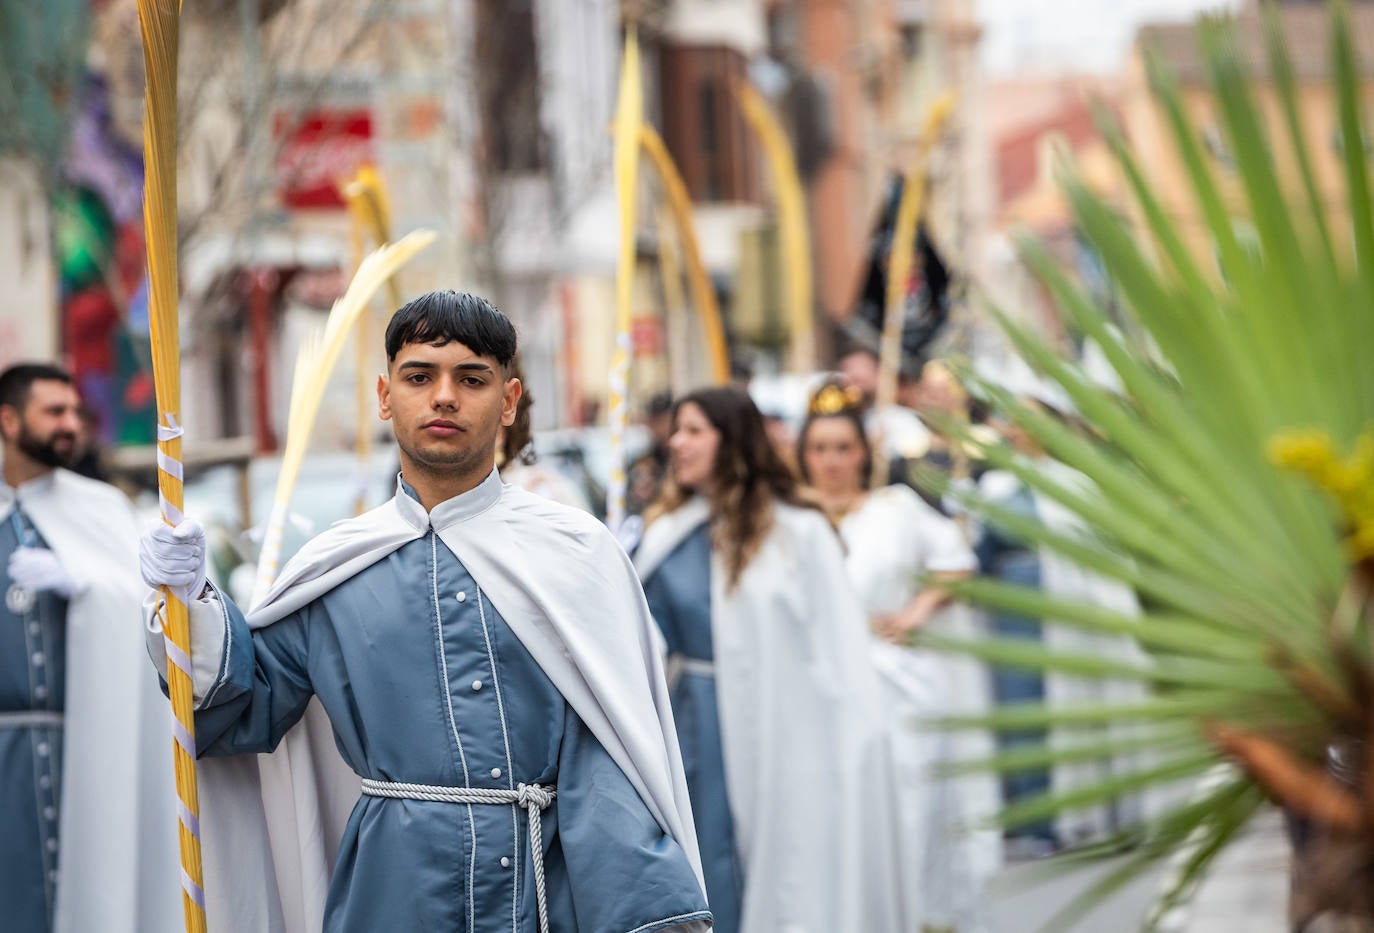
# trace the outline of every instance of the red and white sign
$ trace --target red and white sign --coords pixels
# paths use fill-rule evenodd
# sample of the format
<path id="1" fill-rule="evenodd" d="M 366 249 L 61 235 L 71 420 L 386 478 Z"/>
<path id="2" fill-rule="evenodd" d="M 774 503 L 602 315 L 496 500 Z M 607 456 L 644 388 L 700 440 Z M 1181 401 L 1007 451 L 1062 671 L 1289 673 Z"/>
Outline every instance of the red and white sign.
<path id="1" fill-rule="evenodd" d="M 339 189 L 362 165 L 374 162 L 372 114 L 367 108 L 342 109 L 319 109 L 300 114 L 278 114 L 274 121 L 275 134 L 281 145 L 276 162 L 279 196 L 284 206 L 302 209 L 344 209 L 346 203 Z"/>
<path id="2" fill-rule="evenodd" d="M 632 321 L 632 328 L 631 332 L 633 352 L 635 356 L 653 356 L 660 355 L 663 351 L 663 326 L 662 321 L 659 317 L 651 315 L 636 316 Z"/>

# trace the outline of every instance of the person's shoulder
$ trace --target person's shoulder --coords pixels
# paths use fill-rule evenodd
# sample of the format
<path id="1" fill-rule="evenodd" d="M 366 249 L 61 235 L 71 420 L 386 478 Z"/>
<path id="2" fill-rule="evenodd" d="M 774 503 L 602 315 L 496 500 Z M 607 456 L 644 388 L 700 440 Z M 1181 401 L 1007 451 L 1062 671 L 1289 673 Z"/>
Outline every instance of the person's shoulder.
<path id="1" fill-rule="evenodd" d="M 556 501 L 508 483 L 503 490 L 500 506 L 508 520 L 518 525 L 546 528 L 555 534 L 567 536 L 594 543 L 615 543 L 615 539 L 608 528 L 594 516 L 583 509 Z"/>
<path id="2" fill-rule="evenodd" d="M 70 492 L 112 504 L 129 505 L 128 497 L 119 489 L 111 484 L 82 475 L 66 469 L 57 469 L 55 473 L 55 480 L 62 488 L 63 493 Z"/>
<path id="3" fill-rule="evenodd" d="M 398 517 L 394 500 L 388 500 L 381 504 L 360 514 L 335 521 L 326 528 L 308 540 L 301 550 L 310 550 L 365 536 L 375 535 L 379 528 L 393 524 Z"/>
<path id="4" fill-rule="evenodd" d="M 837 537 L 837 532 L 833 525 L 820 509 L 813 506 L 776 501 L 773 505 L 775 520 L 779 528 L 790 536 L 810 538 L 814 536 L 822 536 Z"/>
<path id="5" fill-rule="evenodd" d="M 924 502 L 916 492 L 904 484 L 894 484 L 875 489 L 870 492 L 870 502 L 879 507 L 888 508 L 913 509 L 925 506 Z"/>
<path id="6" fill-rule="evenodd" d="M 873 490 L 870 494 L 868 507 L 880 512 L 892 514 L 911 520 L 948 520 L 945 516 L 921 497 L 915 490 L 903 484 L 894 484 Z"/>

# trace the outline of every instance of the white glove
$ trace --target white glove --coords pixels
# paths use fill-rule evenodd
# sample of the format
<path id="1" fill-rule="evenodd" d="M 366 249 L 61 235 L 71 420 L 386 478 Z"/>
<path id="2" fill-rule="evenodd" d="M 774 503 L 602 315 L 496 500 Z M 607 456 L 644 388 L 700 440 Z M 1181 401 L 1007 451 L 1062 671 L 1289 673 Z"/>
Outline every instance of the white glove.
<path id="1" fill-rule="evenodd" d="M 68 600 L 76 593 L 77 587 L 75 582 L 52 551 L 46 548 L 20 547 L 13 552 L 7 566 L 8 575 L 14 584 L 30 592 L 50 591 Z"/>
<path id="2" fill-rule="evenodd" d="M 206 537 L 203 528 L 194 519 L 185 519 L 174 528 L 160 521 L 146 531 L 140 539 L 140 569 L 143 580 L 152 589 L 168 586 L 187 604 L 199 598 L 207 583 L 206 564 Z"/>

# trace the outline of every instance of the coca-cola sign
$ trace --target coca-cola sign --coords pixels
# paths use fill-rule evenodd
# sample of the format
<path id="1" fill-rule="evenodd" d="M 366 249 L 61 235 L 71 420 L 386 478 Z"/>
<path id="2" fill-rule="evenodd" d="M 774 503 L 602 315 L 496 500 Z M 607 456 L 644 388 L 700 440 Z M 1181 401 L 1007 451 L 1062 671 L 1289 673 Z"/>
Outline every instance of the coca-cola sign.
<path id="1" fill-rule="evenodd" d="M 372 143 L 372 116 L 368 109 L 318 109 L 302 114 L 278 114 L 273 122 L 280 145 L 276 161 L 279 197 L 285 207 L 310 209 L 343 209 L 346 205 L 338 186 L 355 175 L 361 165 L 375 162 Z"/>

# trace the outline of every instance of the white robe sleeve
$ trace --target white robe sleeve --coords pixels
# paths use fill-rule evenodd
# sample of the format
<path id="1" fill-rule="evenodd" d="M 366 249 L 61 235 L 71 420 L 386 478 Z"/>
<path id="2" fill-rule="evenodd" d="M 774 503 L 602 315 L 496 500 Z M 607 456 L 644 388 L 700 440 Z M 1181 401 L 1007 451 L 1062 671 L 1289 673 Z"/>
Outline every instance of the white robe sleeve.
<path id="1" fill-rule="evenodd" d="M 214 688 L 223 674 L 223 661 L 231 635 L 229 617 L 220 593 L 211 585 L 207 594 L 200 599 L 188 604 L 191 638 L 191 656 L 193 671 L 193 696 L 199 709 L 204 699 Z M 167 675 L 167 651 L 161 620 L 166 607 L 158 591 L 150 591 L 143 604 L 145 619 L 145 638 L 148 654 L 159 674 L 165 682 Z"/>

